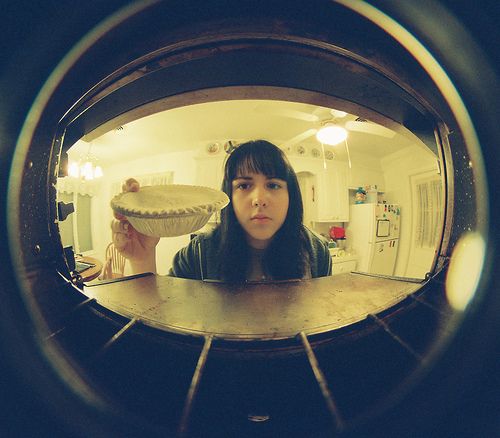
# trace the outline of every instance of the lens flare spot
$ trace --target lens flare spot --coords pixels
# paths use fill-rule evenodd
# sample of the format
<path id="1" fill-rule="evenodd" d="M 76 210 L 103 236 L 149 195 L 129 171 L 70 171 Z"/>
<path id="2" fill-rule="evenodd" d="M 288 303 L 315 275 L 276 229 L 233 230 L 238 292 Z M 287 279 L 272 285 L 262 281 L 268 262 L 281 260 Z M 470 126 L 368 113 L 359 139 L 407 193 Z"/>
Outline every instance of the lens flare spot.
<path id="1" fill-rule="evenodd" d="M 455 310 L 462 311 L 464 310 L 474 295 L 479 281 L 483 266 L 485 253 L 485 243 L 483 238 L 478 232 L 468 232 L 461 237 L 453 250 L 449 268 L 446 279 L 446 295 L 450 304 Z"/>

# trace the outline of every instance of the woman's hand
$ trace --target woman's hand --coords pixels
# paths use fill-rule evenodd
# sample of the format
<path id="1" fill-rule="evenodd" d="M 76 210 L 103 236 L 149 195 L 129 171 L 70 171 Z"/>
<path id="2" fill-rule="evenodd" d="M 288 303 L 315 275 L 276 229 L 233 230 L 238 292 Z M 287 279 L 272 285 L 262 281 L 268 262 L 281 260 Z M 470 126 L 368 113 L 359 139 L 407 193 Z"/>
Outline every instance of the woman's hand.
<path id="1" fill-rule="evenodd" d="M 127 221 L 126 217 L 118 213 L 114 212 L 114 216 L 117 220 L 113 220 L 111 224 L 112 232 L 112 239 L 116 249 L 126 258 L 129 260 L 134 274 L 145 272 L 156 272 L 156 261 L 155 250 L 160 238 L 148 236 L 139 232 Z M 122 192 L 137 192 L 140 186 L 137 180 L 129 177 L 122 186 Z"/>

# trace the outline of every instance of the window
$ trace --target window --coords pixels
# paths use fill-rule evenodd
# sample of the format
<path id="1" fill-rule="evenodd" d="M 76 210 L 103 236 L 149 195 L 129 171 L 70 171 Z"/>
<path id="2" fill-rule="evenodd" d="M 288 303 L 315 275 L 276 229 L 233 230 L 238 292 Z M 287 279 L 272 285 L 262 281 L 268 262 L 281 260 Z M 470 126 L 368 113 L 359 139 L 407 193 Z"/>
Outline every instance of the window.
<path id="1" fill-rule="evenodd" d="M 91 227 L 91 215 L 92 197 L 89 195 L 76 193 L 58 192 L 58 200 L 67 203 L 73 203 L 75 211 L 69 215 L 64 221 L 59 222 L 59 230 L 63 247 L 72 246 L 76 253 L 83 253 L 93 250 L 93 245 Z"/>
<path id="2" fill-rule="evenodd" d="M 417 247 L 424 248 L 434 248 L 438 245 L 438 241 L 440 234 L 435 231 L 441 228 L 443 217 L 442 183 L 438 176 L 427 180 L 418 182 L 415 189 L 417 206 L 416 215 L 416 236 L 415 243 Z"/>

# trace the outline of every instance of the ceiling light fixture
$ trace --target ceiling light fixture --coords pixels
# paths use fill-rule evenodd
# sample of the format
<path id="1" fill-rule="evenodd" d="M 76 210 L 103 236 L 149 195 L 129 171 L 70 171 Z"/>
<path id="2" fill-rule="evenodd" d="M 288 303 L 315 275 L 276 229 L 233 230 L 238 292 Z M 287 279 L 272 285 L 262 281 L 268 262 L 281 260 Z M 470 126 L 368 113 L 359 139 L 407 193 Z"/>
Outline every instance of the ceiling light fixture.
<path id="1" fill-rule="evenodd" d="M 87 181 L 102 177 L 103 173 L 102 168 L 98 165 L 96 165 L 88 158 L 83 161 L 77 161 L 79 162 L 71 161 L 69 162 L 68 171 L 68 176 L 75 178 L 79 178 L 82 180 Z"/>
<path id="2" fill-rule="evenodd" d="M 87 153 L 85 156 L 81 156 L 79 160 L 75 161 L 69 160 L 68 163 L 68 176 L 81 179 L 83 181 L 88 181 L 93 180 L 99 178 L 103 176 L 103 172 L 101 167 L 97 163 L 97 158 L 91 154 L 91 144 L 89 144 L 89 148 Z"/>
<path id="3" fill-rule="evenodd" d="M 328 122 L 317 131 L 316 136 L 317 140 L 323 144 L 332 145 L 336 145 L 344 141 L 347 137 L 347 130 L 341 127 L 330 122 Z"/>

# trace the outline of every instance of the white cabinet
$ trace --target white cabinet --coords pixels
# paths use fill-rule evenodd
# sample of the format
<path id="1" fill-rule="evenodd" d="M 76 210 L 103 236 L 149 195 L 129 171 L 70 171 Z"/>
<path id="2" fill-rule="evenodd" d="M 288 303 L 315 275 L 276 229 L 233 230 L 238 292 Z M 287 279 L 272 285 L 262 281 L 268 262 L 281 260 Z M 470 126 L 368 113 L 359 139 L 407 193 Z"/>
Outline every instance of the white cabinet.
<path id="1" fill-rule="evenodd" d="M 332 259 L 332 275 L 338 275 L 342 274 L 349 273 L 356 270 L 356 261 L 354 260 L 338 262 L 334 262 Z"/>
<path id="2" fill-rule="evenodd" d="M 323 160 L 306 157 L 289 157 L 294 170 L 298 173 L 310 174 L 313 178 L 311 190 L 305 195 L 308 199 L 304 202 L 305 208 L 311 208 L 312 211 L 311 218 L 314 222 L 347 222 L 349 219 L 349 173 L 347 163 L 334 161 L 327 161 L 325 169 Z"/>
<path id="3" fill-rule="evenodd" d="M 316 201 L 316 209 L 315 220 L 318 222 L 347 222 L 349 219 L 349 203 L 348 180 L 348 168 L 346 163 L 340 162 L 329 162 L 326 169 L 320 170 L 316 175 L 316 187 L 315 191 Z"/>

